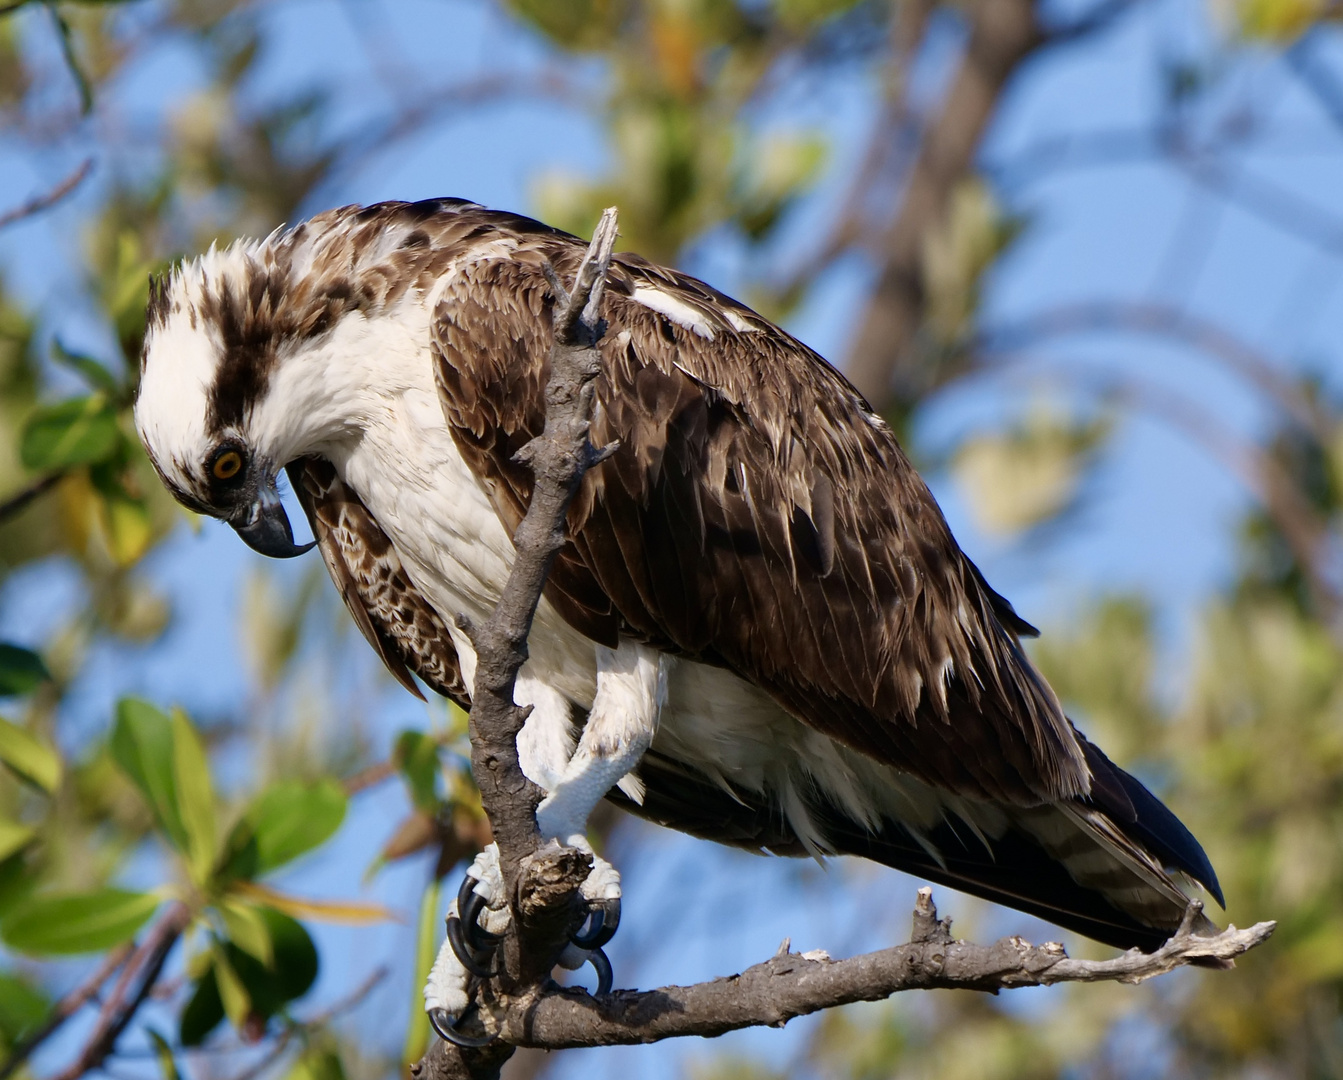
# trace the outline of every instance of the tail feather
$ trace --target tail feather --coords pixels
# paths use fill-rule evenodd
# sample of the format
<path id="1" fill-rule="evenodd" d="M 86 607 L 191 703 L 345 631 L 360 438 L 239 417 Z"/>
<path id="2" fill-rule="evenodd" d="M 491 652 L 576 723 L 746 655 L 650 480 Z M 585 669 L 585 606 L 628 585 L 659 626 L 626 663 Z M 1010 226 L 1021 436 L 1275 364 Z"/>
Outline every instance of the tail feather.
<path id="1" fill-rule="evenodd" d="M 810 816 L 834 853 L 857 855 L 1037 916 L 1109 945 L 1151 951 L 1164 943 L 1179 925 L 1189 901 L 1166 869 L 1187 873 L 1222 902 L 1215 875 L 1198 842 L 1150 792 L 1083 740 L 1092 772 L 1099 775 L 1091 799 L 1028 809 L 1012 808 L 1006 829 L 989 836 L 953 816 L 933 829 L 912 830 L 887 818 L 877 830 L 855 820 L 835 804 L 814 795 Z M 613 790 L 608 797 L 635 814 L 690 834 L 748 849 L 786 855 L 807 854 L 776 801 L 765 794 L 724 787 L 683 764 L 650 751 L 638 769 L 647 789 L 642 807 Z"/>

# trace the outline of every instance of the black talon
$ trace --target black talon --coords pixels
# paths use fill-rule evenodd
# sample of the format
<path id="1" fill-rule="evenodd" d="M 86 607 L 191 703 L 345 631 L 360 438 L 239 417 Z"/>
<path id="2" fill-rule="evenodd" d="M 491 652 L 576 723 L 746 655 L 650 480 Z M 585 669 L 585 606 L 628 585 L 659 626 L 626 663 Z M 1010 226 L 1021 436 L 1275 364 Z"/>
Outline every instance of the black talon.
<path id="1" fill-rule="evenodd" d="M 486 965 L 492 957 L 492 951 L 486 951 L 484 961 L 477 951 L 472 949 L 465 939 L 463 923 L 457 916 L 449 916 L 446 925 L 448 941 L 458 960 L 467 971 L 483 979 L 489 979 L 498 974 L 498 970 Z"/>
<path id="2" fill-rule="evenodd" d="M 429 1021 L 435 1032 L 446 1041 L 463 1048 L 479 1048 L 489 1045 L 497 1039 L 497 1035 L 488 1035 L 476 1037 L 464 1035 L 456 1030 L 446 1010 L 440 1007 L 428 1011 Z"/>
<path id="3" fill-rule="evenodd" d="M 591 909 L 584 923 L 570 939 L 572 943 L 581 949 L 588 950 L 600 949 L 612 940 L 618 930 L 621 914 L 621 902 L 619 898 L 597 901 Z"/>
<path id="4" fill-rule="evenodd" d="M 588 959 L 598 976 L 598 986 L 594 996 L 605 996 L 611 992 L 613 984 L 613 971 L 610 961 L 602 949 L 596 948 L 590 951 Z"/>
<path id="5" fill-rule="evenodd" d="M 462 935 L 476 953 L 492 953 L 498 946 L 503 938 L 484 929 L 479 923 L 479 917 L 486 909 L 485 899 L 474 890 L 479 881 L 468 874 L 464 878 L 457 897 L 459 915 L 462 922 Z"/>

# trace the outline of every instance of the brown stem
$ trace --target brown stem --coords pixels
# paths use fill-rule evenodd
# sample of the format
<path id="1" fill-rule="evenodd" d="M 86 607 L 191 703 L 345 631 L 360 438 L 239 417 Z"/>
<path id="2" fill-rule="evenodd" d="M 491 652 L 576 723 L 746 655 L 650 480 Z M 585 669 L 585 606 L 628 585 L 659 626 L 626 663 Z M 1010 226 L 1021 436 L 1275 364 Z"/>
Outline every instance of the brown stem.
<path id="1" fill-rule="evenodd" d="M 116 986 L 101 1010 L 97 1026 L 76 1061 L 51 1080 L 74 1080 L 99 1067 L 114 1050 L 117 1040 L 150 994 L 161 972 L 168 955 L 191 920 L 191 914 L 186 905 L 175 901 L 136 948 Z M 138 985 L 132 993 L 131 986 L 138 978 Z"/>
<path id="2" fill-rule="evenodd" d="M 970 38 L 939 112 L 926 128 L 894 218 L 881 244 L 881 270 L 850 355 L 847 372 L 858 389 L 879 409 L 890 399 L 894 379 L 897 401 L 915 400 L 926 382 L 926 373 L 917 371 L 910 354 L 924 313 L 923 251 L 926 235 L 944 221 L 949 199 L 958 181 L 969 173 L 1006 81 L 1031 52 L 1046 40 L 1037 22 L 1033 0 L 993 0 L 970 6 Z"/>
<path id="3" fill-rule="evenodd" d="M 19 206 L 0 215 L 0 229 L 19 221 L 32 216 L 58 203 L 80 185 L 93 169 L 94 159 L 90 158 L 84 161 L 74 172 L 48 192 L 35 196 Z M 6 13 L 0 9 L 0 15 Z"/>
<path id="4" fill-rule="evenodd" d="M 0 1080 L 6 1080 L 43 1043 L 83 1006 L 95 997 L 104 983 L 130 957 L 134 948 L 132 944 L 126 943 L 111 952 L 88 979 L 59 1000 L 42 1026 L 17 1044 L 7 1059 L 0 1066 Z"/>
<path id="5" fill-rule="evenodd" d="M 61 471 L 40 478 L 7 499 L 0 503 L 0 523 L 7 521 L 21 512 L 33 501 L 56 485 L 66 474 Z"/>

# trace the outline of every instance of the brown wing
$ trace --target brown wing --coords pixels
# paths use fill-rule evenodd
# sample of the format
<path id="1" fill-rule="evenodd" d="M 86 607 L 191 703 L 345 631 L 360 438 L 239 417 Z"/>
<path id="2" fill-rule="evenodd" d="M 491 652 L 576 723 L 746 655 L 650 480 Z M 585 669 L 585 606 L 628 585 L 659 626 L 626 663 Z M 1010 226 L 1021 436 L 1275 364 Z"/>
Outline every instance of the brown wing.
<path id="1" fill-rule="evenodd" d="M 769 692 L 794 715 L 832 737 L 933 783 L 966 794 L 1031 805 L 1085 793 L 1090 782 L 1082 753 L 1054 695 L 1020 651 L 1010 606 L 988 588 L 953 539 L 937 506 L 890 431 L 846 381 L 819 356 L 753 312 L 699 282 L 629 255 L 614 264 L 602 312 L 608 323 L 593 420 L 594 441 L 620 440 L 619 453 L 588 476 L 569 517 L 571 541 L 553 569 L 547 595 L 577 628 L 609 645 L 623 632 L 689 657 L 726 666 Z M 530 478 L 512 454 L 541 429 L 554 300 L 544 269 L 548 260 L 562 279 L 572 274 L 583 247 L 568 237 L 541 232 L 463 266 L 444 291 L 434 318 L 437 375 L 445 414 L 468 463 L 484 479 L 504 524 L 514 529 L 530 497 Z"/>
<path id="2" fill-rule="evenodd" d="M 462 679 L 456 648 L 443 621 L 410 582 L 393 545 L 355 493 L 340 479 L 334 467 L 323 458 L 307 457 L 288 465 L 287 471 L 331 576 L 362 634 L 379 654 L 389 671 L 407 690 L 424 699 L 410 673 L 418 675 L 432 690 L 469 709 L 469 695 Z"/>

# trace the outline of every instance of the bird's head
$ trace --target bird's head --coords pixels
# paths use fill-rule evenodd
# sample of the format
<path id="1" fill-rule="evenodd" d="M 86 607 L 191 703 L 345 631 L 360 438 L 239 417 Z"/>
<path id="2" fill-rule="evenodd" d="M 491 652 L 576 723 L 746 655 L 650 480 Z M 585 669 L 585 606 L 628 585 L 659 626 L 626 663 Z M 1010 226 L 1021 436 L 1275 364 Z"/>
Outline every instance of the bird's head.
<path id="1" fill-rule="evenodd" d="M 426 380 L 429 316 L 435 282 L 460 251 L 473 243 L 475 219 L 459 213 L 476 205 L 461 199 L 340 207 L 261 240 L 239 242 L 186 262 L 152 284 L 135 417 L 141 439 L 166 486 L 187 508 L 228 521 L 248 544 L 265 555 L 288 558 L 308 549 L 295 543 L 276 489 L 278 471 L 302 455 L 340 457 L 385 410 L 386 403 Z"/>
<path id="2" fill-rule="evenodd" d="M 152 284 L 135 414 L 136 427 L 153 464 L 170 492 L 189 509 L 227 521 L 250 547 L 267 556 L 285 558 L 301 554 L 312 545 L 297 545 L 277 489 L 278 472 L 290 461 L 314 450 L 324 431 L 322 409 L 313 383 L 317 365 L 304 362 L 314 343 L 344 313 L 339 298 L 312 303 L 311 290 L 296 287 L 290 259 L 279 258 L 272 238 L 211 251 L 178 267 Z"/>

